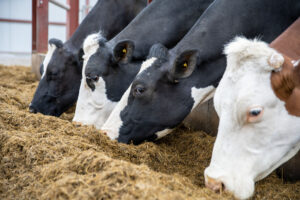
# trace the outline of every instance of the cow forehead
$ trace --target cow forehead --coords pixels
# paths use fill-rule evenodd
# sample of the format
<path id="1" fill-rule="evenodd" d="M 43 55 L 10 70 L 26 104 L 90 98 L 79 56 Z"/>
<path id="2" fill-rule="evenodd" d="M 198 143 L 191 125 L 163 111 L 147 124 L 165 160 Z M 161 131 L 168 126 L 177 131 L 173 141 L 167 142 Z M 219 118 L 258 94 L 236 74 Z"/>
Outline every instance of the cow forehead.
<path id="1" fill-rule="evenodd" d="M 45 58 L 43 62 L 43 74 L 41 78 L 42 79 L 45 75 L 49 64 L 56 49 L 56 46 L 53 44 L 49 44 L 48 47 L 48 51 Z"/>
<path id="2" fill-rule="evenodd" d="M 262 74 L 254 72 L 248 72 L 248 73 L 240 75 L 238 79 L 232 80 L 232 76 L 224 76 L 216 92 L 215 98 L 217 98 L 216 103 L 223 105 L 219 108 L 228 108 L 228 109 L 237 107 L 237 109 L 231 109 L 232 112 L 242 112 L 249 107 L 256 105 L 259 106 L 267 106 L 273 102 L 275 97 L 272 90 L 270 82 L 270 74 Z"/>
<path id="3" fill-rule="evenodd" d="M 84 53 L 83 58 L 84 60 L 82 73 L 84 74 L 86 66 L 91 56 L 95 54 L 98 50 L 99 48 L 99 44 L 98 42 L 101 36 L 102 35 L 96 34 L 90 34 L 85 40 L 83 46 Z"/>
<path id="4" fill-rule="evenodd" d="M 86 39 L 84 41 L 83 45 L 84 55 L 85 53 L 84 58 L 93 54 L 95 54 L 95 53 L 99 47 L 99 40 L 103 38 L 104 37 L 100 34 L 102 33 L 94 33 L 96 34 L 92 34 L 86 37 Z"/>
<path id="5" fill-rule="evenodd" d="M 227 73 L 234 77 L 240 76 L 240 73 L 246 73 L 249 71 L 256 71 L 259 73 L 268 73 L 275 69 L 271 65 L 270 61 L 275 61 L 282 62 L 283 58 L 277 51 L 269 47 L 267 43 L 260 41 L 256 39 L 251 40 L 241 37 L 237 37 L 230 43 L 225 46 L 224 52 L 227 57 L 227 67 L 226 69 Z"/>
<path id="6" fill-rule="evenodd" d="M 139 72 L 138 75 L 144 73 L 145 73 L 145 71 L 153 65 L 153 64 L 157 59 L 156 57 L 152 57 L 143 62 Z"/>
<path id="7" fill-rule="evenodd" d="M 150 57 L 152 58 L 149 58 L 143 62 L 140 69 L 133 82 L 140 81 L 144 81 L 152 77 L 153 77 L 153 72 L 154 74 L 156 70 L 150 70 L 154 67 L 153 66 L 158 59 L 159 58 L 154 57 Z"/>
<path id="8" fill-rule="evenodd" d="M 236 103 L 242 99 L 249 99 L 249 104 L 255 102 L 262 103 L 266 103 L 262 96 L 266 96 L 264 94 L 272 92 L 270 78 L 271 72 L 274 68 L 270 65 L 269 61 L 278 61 L 282 62 L 283 57 L 265 43 L 255 39 L 253 40 L 238 37 L 226 46 L 224 51 L 227 56 L 227 65 L 226 70 L 217 90 L 216 95 L 217 100 L 216 103 L 221 104 L 225 102 L 228 104 L 232 104 Z M 227 98 L 222 102 L 221 100 L 222 96 Z M 270 95 L 271 100 L 275 95 Z M 264 99 L 268 100 L 269 97 Z"/>

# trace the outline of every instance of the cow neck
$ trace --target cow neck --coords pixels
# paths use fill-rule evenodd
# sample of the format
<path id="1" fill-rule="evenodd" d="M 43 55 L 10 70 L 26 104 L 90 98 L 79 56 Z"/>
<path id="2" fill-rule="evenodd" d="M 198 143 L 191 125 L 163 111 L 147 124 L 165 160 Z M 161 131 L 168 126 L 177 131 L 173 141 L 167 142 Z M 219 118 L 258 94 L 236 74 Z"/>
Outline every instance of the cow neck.
<path id="1" fill-rule="evenodd" d="M 295 22 L 278 37 L 270 44 L 270 47 L 276 50 L 284 56 L 284 62 L 281 70 L 277 72 L 273 72 L 271 76 L 271 82 L 272 88 L 274 92 L 278 98 L 285 102 L 285 106 L 289 114 L 300 117 L 300 61 L 296 67 L 293 62 L 300 60 L 300 17 Z"/>

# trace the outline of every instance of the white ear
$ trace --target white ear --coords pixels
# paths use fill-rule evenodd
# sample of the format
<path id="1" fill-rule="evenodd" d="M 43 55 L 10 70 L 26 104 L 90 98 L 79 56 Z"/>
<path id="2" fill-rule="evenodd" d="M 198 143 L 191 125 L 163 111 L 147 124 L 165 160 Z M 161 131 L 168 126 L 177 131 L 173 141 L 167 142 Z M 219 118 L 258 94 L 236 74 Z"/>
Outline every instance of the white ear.
<path id="1" fill-rule="evenodd" d="M 276 52 L 275 52 L 269 57 L 268 61 L 269 65 L 275 69 L 277 69 L 281 68 L 282 64 L 283 66 L 284 61 L 284 57 L 280 54 Z"/>

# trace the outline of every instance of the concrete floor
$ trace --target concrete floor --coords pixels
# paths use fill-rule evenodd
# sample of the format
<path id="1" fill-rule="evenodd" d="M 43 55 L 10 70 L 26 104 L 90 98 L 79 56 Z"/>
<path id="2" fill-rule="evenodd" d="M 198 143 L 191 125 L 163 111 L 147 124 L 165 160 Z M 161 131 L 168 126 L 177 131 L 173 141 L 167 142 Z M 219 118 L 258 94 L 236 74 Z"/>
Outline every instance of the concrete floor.
<path id="1" fill-rule="evenodd" d="M 0 64 L 9 66 L 18 65 L 22 66 L 26 66 L 30 67 L 31 65 L 31 53 L 6 53 L 0 52 Z"/>

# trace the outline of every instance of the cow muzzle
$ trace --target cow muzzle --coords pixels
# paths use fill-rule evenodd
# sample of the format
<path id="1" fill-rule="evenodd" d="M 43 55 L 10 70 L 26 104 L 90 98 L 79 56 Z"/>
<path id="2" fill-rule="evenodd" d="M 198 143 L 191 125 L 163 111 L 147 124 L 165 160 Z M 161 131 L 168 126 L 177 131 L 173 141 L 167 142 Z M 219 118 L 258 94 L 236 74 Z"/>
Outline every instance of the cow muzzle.
<path id="1" fill-rule="evenodd" d="M 210 177 L 206 175 L 205 178 L 205 186 L 210 189 L 214 191 L 214 192 L 221 193 L 225 190 L 225 184 L 220 180 L 215 179 Z"/>
<path id="2" fill-rule="evenodd" d="M 37 109 L 33 107 L 35 106 L 32 105 L 32 103 L 30 103 L 29 108 L 29 112 L 32 113 L 37 113 Z"/>
<path id="3" fill-rule="evenodd" d="M 99 78 L 99 76 L 95 75 L 93 76 L 86 76 L 86 82 L 88 86 L 89 86 L 92 91 L 96 90 L 95 89 L 95 83 L 98 82 Z"/>

